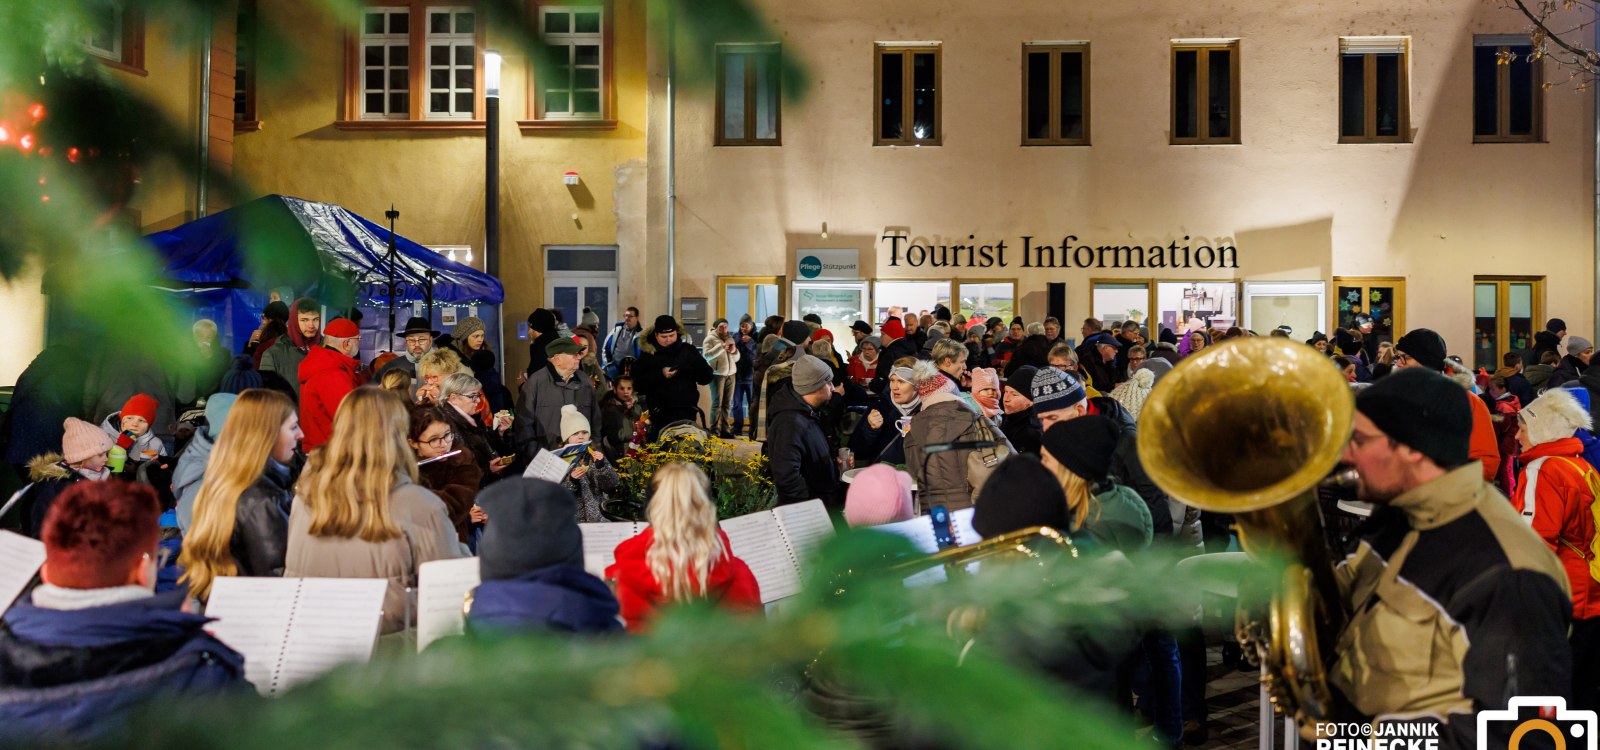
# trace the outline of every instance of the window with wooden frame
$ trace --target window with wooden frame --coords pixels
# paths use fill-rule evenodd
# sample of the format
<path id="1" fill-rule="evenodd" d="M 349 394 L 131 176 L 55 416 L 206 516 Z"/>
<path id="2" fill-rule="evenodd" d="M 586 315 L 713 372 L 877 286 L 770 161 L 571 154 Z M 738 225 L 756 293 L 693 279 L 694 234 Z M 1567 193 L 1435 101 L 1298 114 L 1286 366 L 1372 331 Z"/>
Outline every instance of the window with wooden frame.
<path id="1" fill-rule="evenodd" d="M 1531 42 L 1526 36 L 1506 35 L 1480 35 L 1473 38 L 1473 125 L 1474 143 L 1538 142 L 1542 140 L 1543 81 L 1543 61 L 1534 57 Z"/>
<path id="2" fill-rule="evenodd" d="M 880 43 L 875 46 L 875 75 L 874 146 L 936 146 L 942 143 L 941 103 L 938 95 L 941 83 L 940 56 L 941 46 L 937 43 Z"/>
<path id="3" fill-rule="evenodd" d="M 86 14 L 89 20 L 88 30 L 82 40 L 83 49 L 93 58 L 110 67 L 143 76 L 148 74 L 144 67 L 144 34 L 143 11 L 137 8 L 127 8 L 124 0 L 101 0 L 87 4 Z"/>
<path id="4" fill-rule="evenodd" d="M 1534 336 L 1544 321 L 1544 277 L 1527 276 L 1493 277 L 1478 276 L 1474 280 L 1474 320 L 1473 367 L 1495 372 L 1502 366 L 1504 355 L 1509 352 L 1524 352 L 1532 348 Z M 1523 362 L 1528 367 L 1539 362 Z"/>
<path id="5" fill-rule="evenodd" d="M 257 0 L 240 0 L 236 21 L 234 118 L 234 132 L 246 132 L 259 130 L 260 124 L 256 109 L 256 26 L 258 22 Z"/>
<path id="6" fill-rule="evenodd" d="M 1410 41 L 1405 37 L 1341 37 L 1340 43 L 1339 138 L 1340 143 L 1399 143 L 1409 141 L 1408 47 Z"/>
<path id="7" fill-rule="evenodd" d="M 1172 68 L 1173 74 L 1171 140 L 1172 145 L 1225 144 L 1240 144 L 1240 42 L 1235 40 L 1174 40 L 1172 44 Z"/>
<path id="8" fill-rule="evenodd" d="M 722 44 L 717 46 L 717 106 L 715 146 L 781 146 L 781 94 L 780 46 L 775 43 L 757 44 Z"/>
<path id="9" fill-rule="evenodd" d="M 339 128 L 348 129 L 435 129 L 480 128 L 484 126 L 483 75 L 480 61 L 484 44 L 484 27 L 473 7 L 419 3 L 390 3 L 363 8 L 358 31 L 350 36 L 347 58 L 347 90 Z"/>
<path id="10" fill-rule="evenodd" d="M 530 120 L 518 122 L 524 128 L 610 129 L 616 127 L 613 76 L 613 18 L 611 2 L 590 1 L 569 3 L 533 2 L 530 10 L 545 45 L 545 56 L 533 64 L 529 77 Z"/>
<path id="11" fill-rule="evenodd" d="M 1022 145 L 1090 145 L 1089 88 L 1089 42 L 1032 42 L 1023 45 Z"/>

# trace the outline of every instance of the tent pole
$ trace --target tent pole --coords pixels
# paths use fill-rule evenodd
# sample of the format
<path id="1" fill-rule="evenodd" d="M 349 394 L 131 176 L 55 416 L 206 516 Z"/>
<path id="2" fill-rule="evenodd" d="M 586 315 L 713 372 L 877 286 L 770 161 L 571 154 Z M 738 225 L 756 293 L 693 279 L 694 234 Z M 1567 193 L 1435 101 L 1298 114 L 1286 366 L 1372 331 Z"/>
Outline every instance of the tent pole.
<path id="1" fill-rule="evenodd" d="M 396 274 L 396 266 L 398 259 L 398 253 L 394 227 L 400 213 L 392 207 L 384 213 L 389 222 L 388 258 L 389 264 L 387 286 L 389 350 L 393 350 L 393 335 L 395 330 L 395 298 L 398 285 Z"/>

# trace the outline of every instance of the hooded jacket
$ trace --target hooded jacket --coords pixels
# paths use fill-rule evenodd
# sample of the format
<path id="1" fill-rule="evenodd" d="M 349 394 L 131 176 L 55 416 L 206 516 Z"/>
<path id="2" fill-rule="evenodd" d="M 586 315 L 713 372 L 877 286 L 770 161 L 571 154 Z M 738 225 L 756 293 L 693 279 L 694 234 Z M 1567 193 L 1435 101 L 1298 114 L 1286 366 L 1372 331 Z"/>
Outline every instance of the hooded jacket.
<path id="1" fill-rule="evenodd" d="M 142 454 L 148 452 L 160 457 L 168 454 L 164 443 L 156 434 L 152 424 L 144 434 L 134 439 L 134 444 L 125 450 L 129 460 L 134 461 L 143 460 Z M 101 427 L 111 438 L 114 443 L 121 435 L 121 411 L 110 414 L 102 423 Z"/>
<path id="2" fill-rule="evenodd" d="M 1585 475 L 1596 471 L 1582 458 L 1583 444 L 1576 436 L 1533 446 L 1521 454 L 1522 470 L 1517 479 L 1518 490 L 1510 498 L 1513 507 L 1556 555 L 1565 570 L 1571 590 L 1574 619 L 1587 619 L 1600 616 L 1600 583 L 1593 578 L 1588 561 L 1596 532 L 1592 506 L 1596 499 Z"/>
<path id="3" fill-rule="evenodd" d="M 147 700 L 174 701 L 231 690 L 245 690 L 243 657 L 204 631 L 208 618 L 179 611 L 186 593 L 173 592 L 125 603 L 74 610 L 55 610 L 36 607 L 27 596 L 6 612 L 0 624 L 0 744 L 26 746 L 50 743 L 82 743 L 115 731 L 128 711 Z"/>
<path id="4" fill-rule="evenodd" d="M 1566 636 L 1572 608 L 1566 573 L 1557 558 L 1492 486 L 1483 481 L 1479 466 L 1470 462 L 1381 504 L 1359 530 L 1355 549 L 1335 569 L 1339 589 L 1353 615 L 1337 638 L 1337 660 L 1329 670 L 1329 684 L 1348 702 L 1351 713 L 1377 721 L 1399 721 L 1402 716 L 1419 723 L 1437 724 L 1442 747 L 1507 747 L 1515 721 L 1494 723 L 1486 745 L 1478 745 L 1476 712 L 1506 708 L 1508 696 L 1564 696 L 1571 688 L 1572 659 Z"/>
<path id="5" fill-rule="evenodd" d="M 201 427 L 195 431 L 189 442 L 178 455 L 172 479 L 172 490 L 177 499 L 176 514 L 180 529 L 187 534 L 192 522 L 194 501 L 202 483 L 206 466 L 215 444 L 209 433 L 209 427 Z"/>
<path id="6" fill-rule="evenodd" d="M 606 584 L 579 566 L 562 564 L 549 566 L 528 572 L 515 579 L 495 579 L 483 581 L 474 592 L 465 624 L 469 632 L 547 630 L 575 633 L 615 633 L 623 630 L 619 603 Z"/>
<path id="7" fill-rule="evenodd" d="M 771 410 L 766 440 L 762 449 L 768 460 L 778 496 L 778 504 L 797 503 L 820 498 L 826 503 L 833 505 L 838 485 L 838 472 L 817 412 L 795 392 L 790 381 L 776 386 L 769 404 Z"/>
<path id="8" fill-rule="evenodd" d="M 280 336 L 262 354 L 257 370 L 263 374 L 272 373 L 282 380 L 292 392 L 292 396 L 299 400 L 303 381 L 298 376 L 303 361 L 314 351 L 321 348 L 321 336 L 305 342 L 304 348 L 294 342 L 299 336 L 298 329 L 293 329 L 288 335 Z"/>
<path id="9" fill-rule="evenodd" d="M 335 414 L 344 397 L 360 385 L 358 373 L 360 362 L 325 345 L 313 349 L 299 365 L 300 398 L 299 418 L 304 435 L 302 446 L 307 453 L 325 444 L 330 437 Z"/>
<path id="10" fill-rule="evenodd" d="M 1152 523 L 1154 536 L 1158 539 L 1177 535 L 1180 544 L 1191 545 L 1200 543 L 1199 511 L 1172 500 L 1148 477 L 1137 452 L 1137 423 L 1121 404 L 1107 396 L 1089 398 L 1092 411 L 1109 419 L 1118 427 L 1119 437 L 1108 472 L 1114 481 L 1131 489 L 1146 502 Z M 1181 523 L 1175 525 L 1175 518 Z"/>
<path id="11" fill-rule="evenodd" d="M 36 540 L 40 537 L 43 521 L 55 499 L 71 485 L 87 478 L 68 466 L 60 453 L 47 453 L 31 459 L 27 465 L 31 484 L 22 490 L 23 495 L 19 503 L 19 510 L 28 514 L 27 529 L 28 535 Z"/>
<path id="12" fill-rule="evenodd" d="M 1569 354 L 1564 356 L 1545 384 L 1545 389 L 1562 387 L 1578 380 L 1589 368 L 1576 356 Z"/>
<path id="13" fill-rule="evenodd" d="M 647 529 L 640 534 L 622 542 L 615 550 L 615 562 L 605 570 L 605 578 L 616 581 L 616 588 L 621 614 L 630 632 L 644 632 L 661 608 L 671 604 L 647 562 L 647 555 L 653 543 L 654 529 Z M 733 555 L 727 535 L 718 528 L 717 532 L 723 551 L 722 555 L 712 562 L 706 584 L 706 599 L 722 607 L 741 611 L 760 612 L 763 606 L 758 582 L 746 563 Z"/>
<path id="14" fill-rule="evenodd" d="M 973 506 L 977 488 L 969 486 L 968 458 L 971 450 L 950 450 L 929 455 L 925 450 L 927 446 L 978 440 L 977 420 L 982 418 L 953 395 L 941 392 L 924 398 L 922 409 L 913 420 L 904 441 L 908 472 L 917 484 L 919 513 L 935 505 L 943 505 L 952 511 Z"/>
<path id="15" fill-rule="evenodd" d="M 657 345 L 653 327 L 644 331 L 638 340 L 642 353 L 635 363 L 632 370 L 636 392 L 645 397 L 650 411 L 670 415 L 696 411 L 700 400 L 700 387 L 711 382 L 714 373 L 698 348 L 684 340 L 681 330 L 678 340 L 668 347 L 662 348 Z M 668 379 L 662 372 L 667 368 L 676 368 L 676 375 Z M 668 424 L 654 424 L 652 419 L 652 425 L 657 431 Z"/>
<path id="16" fill-rule="evenodd" d="M 1541 330 L 1534 335 L 1534 345 L 1526 362 L 1531 363 L 1540 363 L 1541 355 L 1546 351 L 1560 353 L 1561 336 L 1557 333 L 1546 330 Z"/>

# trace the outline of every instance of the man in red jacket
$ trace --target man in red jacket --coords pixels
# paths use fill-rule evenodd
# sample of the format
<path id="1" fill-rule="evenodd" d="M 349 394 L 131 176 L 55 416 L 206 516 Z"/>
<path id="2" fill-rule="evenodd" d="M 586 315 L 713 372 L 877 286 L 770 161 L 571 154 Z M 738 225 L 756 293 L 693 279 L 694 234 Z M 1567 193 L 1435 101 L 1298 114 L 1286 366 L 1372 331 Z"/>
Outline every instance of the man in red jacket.
<path id="1" fill-rule="evenodd" d="M 1437 372 L 1446 373 L 1447 361 L 1447 347 L 1441 336 L 1430 329 L 1412 329 L 1395 342 L 1394 370 L 1418 366 Z M 1469 445 L 1469 458 L 1481 462 L 1484 481 L 1493 483 L 1498 471 L 1500 456 L 1492 420 L 1486 404 L 1469 390 L 1464 393 L 1472 410 L 1472 426 Z"/>
<path id="2" fill-rule="evenodd" d="M 300 421 L 304 434 L 301 446 L 308 452 L 326 443 L 330 436 L 335 413 L 345 396 L 361 384 L 359 374 L 360 363 L 356 356 L 359 351 L 359 330 L 354 322 L 344 318 L 336 318 L 327 325 L 323 333 L 323 345 L 312 349 L 299 366 L 298 377 L 300 384 Z"/>

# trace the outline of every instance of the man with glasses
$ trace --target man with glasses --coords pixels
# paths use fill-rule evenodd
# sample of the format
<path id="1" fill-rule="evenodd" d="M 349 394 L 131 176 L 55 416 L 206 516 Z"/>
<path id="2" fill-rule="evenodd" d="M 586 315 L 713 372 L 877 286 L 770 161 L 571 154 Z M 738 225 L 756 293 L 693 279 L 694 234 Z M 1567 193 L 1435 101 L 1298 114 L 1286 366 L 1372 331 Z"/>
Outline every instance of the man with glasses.
<path id="1" fill-rule="evenodd" d="M 596 392 L 590 378 L 580 373 L 584 347 L 574 338 L 557 338 L 546 346 L 547 366 L 528 377 L 521 387 L 521 394 L 513 427 L 513 441 L 522 462 L 530 461 L 539 449 L 552 449 L 558 447 L 561 441 L 561 408 L 571 404 L 592 424 L 600 424 L 602 417 Z"/>
<path id="2" fill-rule="evenodd" d="M 404 328 L 400 333 L 403 337 L 405 348 L 403 354 L 392 359 L 382 367 L 372 380 L 379 383 L 387 372 L 398 369 L 409 373 L 413 379 L 417 378 L 417 364 L 425 354 L 433 348 L 435 340 L 441 333 L 432 329 L 428 319 L 421 317 L 412 317 L 407 322 Z"/>
<path id="3" fill-rule="evenodd" d="M 1507 747 L 1517 720 L 1489 723 L 1492 740 L 1478 737 L 1477 711 L 1504 709 L 1512 696 L 1565 696 L 1571 686 L 1571 654 L 1566 637 L 1571 611 L 1569 583 L 1556 556 L 1493 486 L 1484 480 L 1468 453 L 1473 418 L 1457 384 L 1426 367 L 1402 368 L 1358 394 L 1352 435 L 1341 459 L 1357 471 L 1359 499 L 1377 504 L 1371 518 L 1359 529 L 1355 547 L 1335 570 L 1340 593 L 1353 615 L 1338 638 L 1340 646 L 1330 677 L 1339 710 L 1329 721 L 1412 722 L 1437 725 L 1437 734 L 1394 734 L 1390 736 L 1438 736 L 1442 747 Z M 1414 331 L 1401 341 L 1410 359 L 1432 358 L 1433 348 L 1413 339 Z"/>
<path id="4" fill-rule="evenodd" d="M 1396 342 L 1394 368 L 1396 372 L 1409 368 L 1419 368 L 1453 377 L 1466 374 L 1470 383 L 1470 370 L 1447 358 L 1447 347 L 1441 336 L 1431 329 L 1413 329 Z M 1471 392 L 1470 385 L 1462 390 L 1471 410 L 1469 457 L 1481 462 L 1484 481 L 1492 482 L 1498 472 L 1500 456 L 1492 419 L 1484 401 Z"/>
<path id="5" fill-rule="evenodd" d="M 622 320 L 615 324 L 612 330 L 602 345 L 600 355 L 608 380 L 615 381 L 624 370 L 623 365 L 624 360 L 637 359 L 640 353 L 637 338 L 642 328 L 639 311 L 636 307 L 630 306 L 625 309 Z"/>

